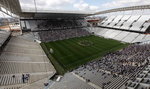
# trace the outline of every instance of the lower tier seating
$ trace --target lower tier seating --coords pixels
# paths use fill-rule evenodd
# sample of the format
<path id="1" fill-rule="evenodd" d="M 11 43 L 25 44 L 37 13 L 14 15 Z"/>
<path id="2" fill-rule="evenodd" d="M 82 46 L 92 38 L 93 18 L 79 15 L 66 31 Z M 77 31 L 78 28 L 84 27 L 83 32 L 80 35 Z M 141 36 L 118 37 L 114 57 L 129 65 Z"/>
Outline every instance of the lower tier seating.
<path id="1" fill-rule="evenodd" d="M 113 29 L 109 29 L 105 28 L 96 27 L 94 28 L 89 28 L 90 33 L 91 32 L 94 32 L 94 34 L 102 37 L 109 38 L 120 41 L 130 43 L 141 42 L 145 41 L 149 41 L 150 39 L 150 34 L 144 34 L 132 32 L 117 30 Z"/>

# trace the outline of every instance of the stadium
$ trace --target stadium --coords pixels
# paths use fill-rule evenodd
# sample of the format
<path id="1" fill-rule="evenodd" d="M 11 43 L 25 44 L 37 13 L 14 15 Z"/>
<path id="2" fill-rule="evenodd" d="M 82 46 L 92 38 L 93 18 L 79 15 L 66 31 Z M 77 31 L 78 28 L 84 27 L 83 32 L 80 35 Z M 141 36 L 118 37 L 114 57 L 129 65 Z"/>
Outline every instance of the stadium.
<path id="1" fill-rule="evenodd" d="M 61 0 L 52 1 L 48 0 L 0 0 L 0 89 L 150 89 L 150 4 L 149 0 L 142 1 L 146 4 L 140 5 L 141 4 L 119 7 L 121 6 L 114 4 L 118 7 L 101 10 L 100 8 L 97 10 L 93 10 L 94 6 L 91 6 L 85 3 L 84 0 L 80 0 L 79 4 L 75 4 L 74 7 L 80 7 L 80 9 L 84 8 L 86 6 L 92 10 L 62 10 L 61 7 L 54 9 L 42 9 L 46 6 L 45 2 L 49 4 L 51 8 L 56 8 L 50 3 L 56 4 L 64 6 L 68 3 L 70 4 L 76 1 Z M 130 0 L 134 2 L 136 1 L 138 2 L 142 0 L 140 0 Z M 110 4 L 106 4 L 105 8 Z M 59 4 L 63 1 L 63 4 Z M 72 8 L 68 6 L 66 8 Z"/>

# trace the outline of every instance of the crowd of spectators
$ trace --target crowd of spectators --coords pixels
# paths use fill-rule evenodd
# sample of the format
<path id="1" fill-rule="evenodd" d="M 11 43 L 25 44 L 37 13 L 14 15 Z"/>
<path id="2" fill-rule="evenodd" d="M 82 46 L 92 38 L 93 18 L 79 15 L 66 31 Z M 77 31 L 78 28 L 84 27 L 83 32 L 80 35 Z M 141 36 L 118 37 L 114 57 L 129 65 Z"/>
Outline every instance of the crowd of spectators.
<path id="1" fill-rule="evenodd" d="M 60 29 L 58 30 L 62 29 L 61 30 L 65 29 L 69 29 L 76 28 L 84 27 L 83 24 L 83 20 L 43 20 L 45 21 L 40 21 L 37 26 L 38 27 L 34 28 L 34 32 L 35 31 L 39 30 L 37 31 L 43 30 L 41 31 L 45 30 L 49 30 Z"/>
<path id="2" fill-rule="evenodd" d="M 39 22 L 39 24 L 38 24 L 36 29 L 38 29 L 33 31 L 37 31 L 35 32 L 39 34 L 37 35 L 40 41 L 41 40 L 42 42 L 46 42 L 60 40 L 67 39 L 75 37 L 78 37 L 90 35 L 90 34 L 86 29 L 84 26 L 82 21 L 84 20 L 47 20 Z"/>
<path id="3" fill-rule="evenodd" d="M 59 40 L 67 39 L 75 37 L 78 37 L 90 35 L 90 34 L 87 30 L 82 28 L 77 28 L 79 29 L 71 29 L 61 30 L 57 30 L 43 31 L 39 32 L 40 40 L 44 42 L 54 41 Z"/>
<path id="4" fill-rule="evenodd" d="M 145 44 L 141 45 L 137 44 L 133 44 L 121 50 L 114 52 L 106 54 L 104 57 L 98 59 L 81 66 L 78 68 L 80 68 L 80 70 L 77 69 L 77 71 L 81 71 L 84 70 L 84 69 L 88 69 L 89 71 L 94 70 L 103 70 L 108 72 L 112 74 L 123 75 L 121 76 L 131 77 L 133 76 L 134 77 L 136 73 L 140 72 L 143 68 L 145 66 L 149 63 L 150 57 L 150 44 Z M 82 70 L 81 70 L 81 68 L 80 67 L 82 67 Z"/>

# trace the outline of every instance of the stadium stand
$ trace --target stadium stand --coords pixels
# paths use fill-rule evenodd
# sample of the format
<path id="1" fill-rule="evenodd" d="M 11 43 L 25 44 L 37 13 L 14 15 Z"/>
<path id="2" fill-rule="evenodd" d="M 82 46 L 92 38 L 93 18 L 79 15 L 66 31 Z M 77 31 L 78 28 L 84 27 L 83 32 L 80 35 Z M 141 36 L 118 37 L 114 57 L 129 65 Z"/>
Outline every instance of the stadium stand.
<path id="1" fill-rule="evenodd" d="M 101 22 L 102 23 L 101 26 L 106 26 L 110 24 L 115 18 L 117 16 L 112 16 L 108 18 L 105 18 L 107 19 Z"/>
<path id="2" fill-rule="evenodd" d="M 143 13 L 145 9 L 150 9 L 150 5 L 145 5 L 119 8 L 97 12 L 89 12 L 63 11 L 55 10 L 57 11 L 44 10 L 44 7 L 39 11 L 39 3 L 35 0 L 34 0 L 34 4 L 31 9 L 25 6 L 26 10 L 22 8 L 21 3 L 23 6 L 24 2 L 20 3 L 19 0 L 0 0 L 0 8 L 3 16 L 8 15 L 13 16 L 18 16 L 12 19 L 17 19 L 16 23 L 19 28 L 16 32 L 20 31 L 20 34 L 12 35 L 12 31 L 12 29 L 16 30 L 16 27 L 8 28 L 11 32 L 8 32 L 0 30 L 0 89 L 150 89 L 150 15 L 146 15 Z M 87 23 L 89 22 L 85 18 L 89 16 L 93 17 L 89 20 L 96 22 Z M 103 16 L 101 20 L 94 17 L 99 14 Z M 142 11 L 142 13 L 135 14 L 136 10 Z M 4 20 L 9 26 L 9 20 Z M 90 38 L 90 35 L 97 35 L 93 38 Z M 59 74 L 62 74 L 65 73 L 60 79 Z M 131 11 L 131 14 L 127 14 L 126 11 Z M 105 14 L 108 15 L 112 15 L 105 18 Z M 49 41 L 53 43 L 55 44 L 50 45 Z M 79 38 L 83 36 L 84 39 Z M 57 41 L 57 43 L 52 42 L 53 41 Z M 100 43 L 106 43 L 104 44 L 98 44 Z M 114 46 L 111 44 L 117 44 Z M 77 39 L 74 37 L 79 37 Z M 31 2 L 30 0 L 27 2 Z M 123 12 L 123 14 L 119 13 Z M 62 40 L 67 39 L 64 41 Z"/>
<path id="3" fill-rule="evenodd" d="M 119 22 L 120 22 L 123 16 L 124 15 L 119 15 L 107 26 L 109 27 L 113 27 L 117 25 L 118 23 Z"/>
<path id="4" fill-rule="evenodd" d="M 133 79 L 128 81 L 122 88 L 127 89 L 132 89 L 130 88 L 137 89 L 149 89 L 150 87 L 149 83 L 150 85 L 150 65 L 148 65 L 141 73 L 136 76 L 137 77 Z"/>
<path id="5" fill-rule="evenodd" d="M 147 36 L 143 34 L 139 34 L 139 36 L 135 39 L 134 39 L 133 43 L 138 42 L 139 42 L 143 39 L 145 38 L 143 37 Z"/>
<path id="6" fill-rule="evenodd" d="M 123 31 L 120 33 L 115 37 L 114 38 L 114 39 L 122 41 L 122 39 L 123 39 L 128 36 L 129 32 Z"/>
<path id="7" fill-rule="evenodd" d="M 144 23 L 150 19 L 149 15 L 145 15 L 141 16 L 138 20 L 137 22 L 136 20 L 136 22 L 132 24 L 132 26 L 129 30 L 141 31 L 142 26 L 143 26 Z M 142 30 L 143 31 L 147 30 L 145 29 L 146 30 Z"/>
<path id="8" fill-rule="evenodd" d="M 39 80 L 53 76 L 55 73 L 56 72 L 53 66 L 49 61 L 49 60 L 42 49 L 38 43 L 34 42 L 32 41 L 34 40 L 25 40 L 28 38 L 24 38 L 27 36 L 19 36 L 15 37 L 11 37 L 11 38 L 1 53 L 0 58 L 0 88 L 3 89 L 19 89 L 22 87 L 27 86 L 27 85 L 35 82 Z M 26 89 L 28 88 L 23 88 Z M 29 89 L 31 89 L 30 87 Z"/>
<path id="9" fill-rule="evenodd" d="M 144 66 L 147 66 L 149 58 L 148 60 L 150 54 L 149 53 L 150 48 L 149 44 L 142 44 L 144 45 L 138 44 L 134 44 L 129 46 L 128 47 L 123 49 L 123 50 L 112 53 L 110 53 L 105 56 L 101 59 L 93 61 L 81 66 L 75 70 L 73 72 L 77 75 L 81 77 L 89 82 L 91 82 L 97 85 L 103 89 L 124 89 L 126 88 L 121 88 L 128 80 L 129 79 L 134 78 L 142 69 L 143 71 Z"/>
<path id="10" fill-rule="evenodd" d="M 129 33 L 128 36 L 125 37 L 122 41 L 129 43 L 133 43 L 132 42 L 137 36 L 139 36 L 139 33 Z"/>
<path id="11" fill-rule="evenodd" d="M 9 38 L 11 33 L 3 30 L 0 30 L 0 51 L 1 51 L 3 47 L 6 43 L 6 42 Z"/>
<path id="12" fill-rule="evenodd" d="M 99 36 L 102 37 L 113 39 L 124 42 L 130 43 L 141 42 L 150 40 L 150 35 L 148 34 L 144 34 L 132 32 L 119 30 L 113 29 L 103 28 L 99 27 L 95 27 L 93 28 L 89 28 L 89 32 L 93 32 L 94 34 Z"/>
<path id="13" fill-rule="evenodd" d="M 104 72 L 106 71 L 100 71 L 102 70 L 95 68 L 97 69 L 93 69 L 90 64 L 89 66 L 88 64 L 88 67 L 82 66 L 84 67 L 81 67 L 73 72 L 78 75 L 84 79 L 88 82 L 92 82 L 92 83 L 97 85 L 103 89 L 103 88 L 106 89 L 117 89 L 121 86 L 123 86 L 121 85 L 129 79 L 125 78 L 122 78 L 116 75 L 113 75 L 109 73 Z"/>
<path id="14" fill-rule="evenodd" d="M 33 21 L 35 20 L 28 22 L 32 24 L 30 25 L 34 25 L 32 27 L 32 31 L 38 31 L 47 30 L 62 29 L 70 29 L 74 28 L 81 27 L 85 26 L 84 22 L 85 23 L 83 20 L 43 20 Z"/>
<path id="15" fill-rule="evenodd" d="M 115 28 L 123 30 L 126 30 L 140 32 L 145 32 L 149 26 L 148 20 L 150 19 L 149 16 L 150 15 L 127 15 L 121 16 L 123 15 L 120 15 L 116 16 L 116 18 L 115 16 L 111 16 L 109 19 L 109 17 L 105 19 L 105 20 L 100 23 L 100 26 L 105 27 L 114 28 L 115 30 Z M 115 17 L 114 19 L 113 17 L 114 17 Z M 112 21 L 112 17 L 113 19 Z"/>
<path id="16" fill-rule="evenodd" d="M 49 89 L 96 89 L 94 87 L 88 84 L 83 80 L 80 79 L 73 74 L 71 73 L 66 73 L 63 78 L 62 78 L 60 82 L 52 82 L 51 87 L 50 85 Z"/>
<path id="17" fill-rule="evenodd" d="M 132 15 L 124 15 L 120 20 L 118 23 L 118 24 L 115 25 L 114 28 L 120 28 L 123 24 L 124 22 L 128 20 L 131 16 Z"/>
<path id="18" fill-rule="evenodd" d="M 145 22 L 141 28 L 141 31 L 147 31 L 147 28 L 150 28 L 149 22 Z"/>
<path id="19" fill-rule="evenodd" d="M 129 28 L 131 28 L 133 24 L 134 23 L 138 21 L 138 19 L 142 16 L 138 15 L 135 15 L 131 16 L 125 23 L 124 21 L 123 25 L 119 28 L 129 30 Z"/>
<path id="20" fill-rule="evenodd" d="M 41 41 L 45 42 L 52 41 L 60 40 L 76 37 L 78 37 L 90 35 L 90 33 L 84 29 L 69 29 L 65 30 L 57 30 L 45 31 L 39 32 L 39 34 Z"/>
<path id="21" fill-rule="evenodd" d="M 41 41 L 44 42 L 46 42 L 53 41 L 66 39 L 76 37 L 86 36 L 92 34 L 90 33 L 89 33 L 85 27 L 85 22 L 81 20 L 56 20 L 52 21 L 48 20 L 45 21 L 41 20 L 42 21 L 37 21 L 38 24 L 37 27 L 33 27 L 32 30 L 35 33 L 33 33 L 35 37 L 36 38 Z"/>

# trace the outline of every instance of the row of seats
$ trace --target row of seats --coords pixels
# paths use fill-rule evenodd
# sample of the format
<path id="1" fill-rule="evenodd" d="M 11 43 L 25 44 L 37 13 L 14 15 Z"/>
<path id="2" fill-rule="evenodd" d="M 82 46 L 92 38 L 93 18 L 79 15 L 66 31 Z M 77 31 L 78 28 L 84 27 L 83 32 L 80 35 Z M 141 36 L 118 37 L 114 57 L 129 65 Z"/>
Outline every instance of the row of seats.
<path id="1" fill-rule="evenodd" d="M 91 34 L 84 28 L 79 28 L 81 29 L 69 29 L 61 30 L 57 30 L 43 31 L 39 32 L 39 34 L 41 41 L 46 42 L 52 41 L 61 40 L 67 39 L 75 37 L 87 36 Z"/>
<path id="2" fill-rule="evenodd" d="M 94 60 L 83 65 L 74 70 L 73 72 L 77 75 L 81 77 L 88 82 L 92 82 L 93 84 L 97 85 L 103 89 L 124 89 L 126 88 L 121 88 L 128 80 L 129 79 L 133 79 L 138 74 L 142 71 L 143 71 L 143 68 L 148 65 L 149 61 L 149 57 L 150 53 L 149 54 L 150 46 L 149 44 L 133 44 L 126 47 L 121 50 L 119 50 L 115 52 L 110 52 L 106 54 L 106 55 L 101 58 L 97 58 L 97 60 Z M 150 71 L 150 68 L 147 68 L 146 71 Z M 146 77 L 150 77 L 150 75 Z"/>
<path id="3" fill-rule="evenodd" d="M 127 82 L 128 79 L 126 78 L 122 78 L 118 76 L 106 73 L 102 71 L 96 70 L 97 69 L 93 70 L 91 69 L 89 70 L 83 67 L 83 68 L 81 67 L 76 70 L 74 70 L 74 73 L 78 75 L 84 79 L 90 81 L 88 82 L 92 82 L 92 83 L 97 85 L 103 89 L 118 89 L 126 82 Z M 90 68 L 90 67 L 91 66 L 87 67 Z"/>
<path id="4" fill-rule="evenodd" d="M 117 30 L 104 28 L 96 27 L 95 28 L 91 28 L 90 31 L 95 33 L 96 35 L 101 36 L 107 38 L 109 38 L 124 42 L 131 43 L 139 42 L 146 41 L 150 40 L 150 36 L 148 33 L 147 35 L 145 34 L 136 33 L 132 32 L 124 31 Z"/>
<path id="5" fill-rule="evenodd" d="M 22 79 L 22 75 L 21 74 L 19 75 L 15 75 L 15 79 L 13 76 L 14 75 L 0 75 L 0 86 L 10 85 L 17 84 L 22 84 L 23 83 Z"/>
<path id="6" fill-rule="evenodd" d="M 26 63 L 22 62 L 0 62 L 0 68 L 1 66 L 0 70 L 0 74 L 8 74 L 23 73 L 30 73 L 34 72 L 35 73 L 40 72 L 53 71 L 53 69 L 51 69 L 52 65 L 51 64 L 47 62 L 48 63 L 32 63 L 28 62 L 30 63 L 26 62 L 28 63 L 24 62 Z"/>
<path id="7" fill-rule="evenodd" d="M 95 89 L 95 88 L 91 86 L 77 77 L 71 73 L 66 73 L 63 77 L 59 82 L 52 83 L 52 85 L 48 88 L 51 89 Z"/>
<path id="8" fill-rule="evenodd" d="M 8 32 L 0 30 L 0 47 L 1 47 L 10 35 L 10 32 Z"/>
<path id="9" fill-rule="evenodd" d="M 2 86 L 0 89 L 20 89 L 27 84 L 18 84 L 20 85 L 15 86 L 17 85 L 6 86 Z"/>
<path id="10" fill-rule="evenodd" d="M 45 72 L 41 73 L 30 73 L 30 76 L 28 81 L 24 83 L 22 78 L 22 74 L 11 74 L 7 75 L 9 74 L 5 75 L 0 75 L 0 86 L 4 86 L 7 87 L 7 85 L 16 85 L 17 84 L 18 85 L 23 84 L 27 84 L 35 82 L 38 80 L 43 79 L 43 78 L 53 76 L 53 73 L 51 72 Z"/>
<path id="11" fill-rule="evenodd" d="M 33 31 L 46 30 L 61 29 L 69 29 L 79 27 L 85 26 L 85 23 L 84 25 L 85 22 L 82 22 L 85 20 L 36 20 L 38 21 L 32 20 L 34 21 L 29 21 L 29 22 L 31 26 L 31 30 Z"/>
<path id="12" fill-rule="evenodd" d="M 29 55 L 27 56 L 26 54 L 22 54 L 12 53 L 14 54 L 10 53 L 2 53 L 1 56 L 0 60 L 3 62 L 5 61 L 5 62 L 9 61 L 7 62 L 17 62 L 15 61 L 20 62 L 44 62 L 42 61 L 46 62 L 49 62 L 49 60 L 47 60 L 47 56 L 43 55 Z M 42 60 L 41 61 L 41 59 L 42 59 Z"/>
<path id="13" fill-rule="evenodd" d="M 135 89 L 150 89 L 150 66 L 149 64 L 146 68 L 133 79 L 129 80 L 125 85 L 124 88 L 127 89 L 132 89 L 130 88 Z"/>
<path id="14" fill-rule="evenodd" d="M 113 28 L 122 29 L 128 30 L 132 31 L 145 32 L 150 25 L 149 20 L 150 20 L 150 16 L 148 15 L 119 15 L 117 16 L 112 16 L 108 17 L 99 24 L 100 26 Z"/>
<path id="15" fill-rule="evenodd" d="M 27 40 L 27 34 L 25 37 L 23 33 L 23 36 L 21 36 L 11 37 L 11 38 L 3 50 L 0 56 L 0 89 L 19 89 L 24 86 L 32 83 L 47 77 L 50 77 L 54 75 L 56 71 L 55 70 L 53 66 L 50 62 L 46 55 L 42 49 L 42 47 L 37 43 L 32 40 Z M 28 82 L 26 83 L 23 82 L 23 74 L 28 74 L 31 76 L 28 78 Z"/>

